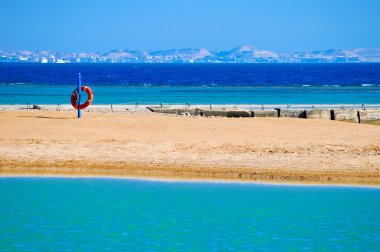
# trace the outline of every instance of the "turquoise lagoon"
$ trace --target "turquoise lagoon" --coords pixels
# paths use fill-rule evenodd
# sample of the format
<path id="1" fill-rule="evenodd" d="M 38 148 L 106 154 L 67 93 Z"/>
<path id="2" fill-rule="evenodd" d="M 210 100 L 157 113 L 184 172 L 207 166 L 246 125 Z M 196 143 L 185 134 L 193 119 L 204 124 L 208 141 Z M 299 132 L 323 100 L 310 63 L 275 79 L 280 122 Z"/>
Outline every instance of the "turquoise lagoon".
<path id="1" fill-rule="evenodd" d="M 227 183 L 187 182 L 169 182 L 117 179 L 83 178 L 21 178 L 0 178 L 0 251 L 7 251 L 185 251 L 282 251 L 286 250 L 339 251 L 375 251 L 380 249 L 380 188 L 324 186 L 295 186 Z"/>

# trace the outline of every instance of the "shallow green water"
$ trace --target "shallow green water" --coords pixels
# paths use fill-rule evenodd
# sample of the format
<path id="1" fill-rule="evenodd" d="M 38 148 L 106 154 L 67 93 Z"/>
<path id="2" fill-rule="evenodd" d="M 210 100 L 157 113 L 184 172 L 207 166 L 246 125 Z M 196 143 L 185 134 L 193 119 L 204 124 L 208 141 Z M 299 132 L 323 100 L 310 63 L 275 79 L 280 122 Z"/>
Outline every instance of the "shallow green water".
<path id="1" fill-rule="evenodd" d="M 158 182 L 116 179 L 24 178 L 0 178 L 0 250 L 5 251 L 29 250 L 40 251 L 63 251 L 67 250 L 82 251 L 210 251 L 281 251 L 285 250 L 344 251 L 375 251 L 380 249 L 380 189 L 351 187 L 293 186 L 287 186 L 247 184 Z"/>

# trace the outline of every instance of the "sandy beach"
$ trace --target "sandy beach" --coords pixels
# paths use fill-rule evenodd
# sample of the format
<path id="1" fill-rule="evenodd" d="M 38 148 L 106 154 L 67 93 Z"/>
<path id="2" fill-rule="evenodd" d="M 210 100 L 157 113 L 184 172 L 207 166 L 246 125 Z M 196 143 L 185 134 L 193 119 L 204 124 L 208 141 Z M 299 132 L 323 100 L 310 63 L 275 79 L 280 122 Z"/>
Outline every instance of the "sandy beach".
<path id="1" fill-rule="evenodd" d="M 335 121 L 286 118 L 207 118 L 157 114 L 146 111 L 132 111 L 125 113 L 84 112 L 84 118 L 78 120 L 74 111 L 13 110 L 0 112 L 0 175 L 58 175 L 81 176 L 108 176 L 195 179 L 225 179 L 229 180 L 296 183 L 362 184 L 380 185 L 380 127 L 376 126 Z"/>

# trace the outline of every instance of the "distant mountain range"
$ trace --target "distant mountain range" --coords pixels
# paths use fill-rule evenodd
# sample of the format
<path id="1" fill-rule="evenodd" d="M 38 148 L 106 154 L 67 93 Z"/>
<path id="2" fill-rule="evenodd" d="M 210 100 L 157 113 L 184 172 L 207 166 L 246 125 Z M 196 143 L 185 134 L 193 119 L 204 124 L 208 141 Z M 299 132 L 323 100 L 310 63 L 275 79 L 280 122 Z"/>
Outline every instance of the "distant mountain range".
<path id="1" fill-rule="evenodd" d="M 153 51 L 115 50 L 107 52 L 99 52 L 93 53 L 83 52 L 79 53 L 67 52 L 41 51 L 0 51 L 0 62 L 28 62 L 51 63 L 341 63 L 380 62 L 380 48 L 374 48 L 342 49 L 336 50 L 332 49 L 317 51 L 281 52 L 274 52 L 266 50 L 260 50 L 250 45 L 246 45 L 228 51 L 216 50 L 208 50 L 204 48 L 198 49 L 181 49 Z"/>

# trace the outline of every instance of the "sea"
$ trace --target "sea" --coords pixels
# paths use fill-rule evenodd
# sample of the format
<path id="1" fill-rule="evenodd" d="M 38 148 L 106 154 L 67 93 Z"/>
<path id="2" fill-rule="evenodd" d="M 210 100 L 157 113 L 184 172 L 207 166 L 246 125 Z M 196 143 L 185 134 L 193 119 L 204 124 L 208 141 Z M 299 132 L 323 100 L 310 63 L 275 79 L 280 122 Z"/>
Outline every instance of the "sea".
<path id="1" fill-rule="evenodd" d="M 151 181 L 120 179 L 80 178 L 0 178 L 0 251 L 380 251 L 380 188 L 332 186 L 297 186 L 227 183 Z"/>
<path id="2" fill-rule="evenodd" d="M 93 104 L 188 104 L 340 104 L 380 104 L 380 63 L 330 64 L 51 64 L 29 63 L 0 63 L 0 104 L 70 104 L 70 97 L 78 82 L 78 73 L 82 74 L 82 84 L 90 87 L 94 93 L 94 99 Z"/>

